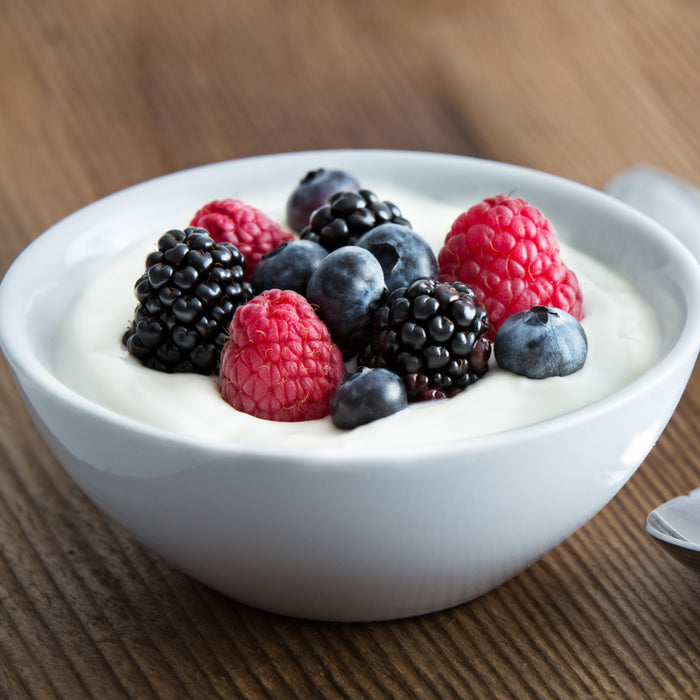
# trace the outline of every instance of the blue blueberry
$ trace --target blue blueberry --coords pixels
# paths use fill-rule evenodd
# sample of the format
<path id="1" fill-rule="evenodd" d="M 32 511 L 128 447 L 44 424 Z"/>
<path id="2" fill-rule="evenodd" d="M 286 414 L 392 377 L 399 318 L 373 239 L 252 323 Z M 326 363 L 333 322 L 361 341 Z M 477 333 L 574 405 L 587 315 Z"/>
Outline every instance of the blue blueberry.
<path id="1" fill-rule="evenodd" d="M 499 366 L 505 369 L 532 379 L 540 379 L 553 376 L 566 376 L 579 370 L 585 364 L 588 348 L 587 337 L 581 324 L 571 315 L 560 309 L 536 305 L 532 309 L 514 314 L 506 319 L 499 328 L 494 343 L 494 355 Z"/>
<path id="2" fill-rule="evenodd" d="M 330 196 L 339 191 L 355 191 L 360 189 L 360 184 L 354 176 L 342 170 L 328 170 L 321 168 L 316 170 L 308 172 L 293 191 L 287 202 L 287 215 L 288 223 L 292 230 L 299 232 L 308 225 L 311 214 L 326 203 Z"/>
<path id="3" fill-rule="evenodd" d="M 302 295 L 305 294 L 308 281 L 312 273 L 329 252 L 324 247 L 314 242 L 305 240 L 297 240 L 283 242 L 278 248 L 264 255 L 254 269 L 250 280 L 256 294 L 272 288 L 292 290 Z"/>
<path id="4" fill-rule="evenodd" d="M 356 427 L 393 414 L 407 407 L 407 393 L 403 382 L 397 374 L 382 368 L 364 368 L 353 374 L 347 375 L 335 391 L 330 404 L 330 414 L 334 424 L 341 429 L 352 429 Z"/>
<path id="5" fill-rule="evenodd" d="M 384 272 L 386 286 L 390 292 L 401 287 L 407 287 L 415 280 L 421 277 L 438 279 L 438 263 L 434 253 L 426 241 L 409 227 L 391 223 L 387 223 L 376 227 L 362 236 L 355 244 L 370 251 L 379 261 Z"/>
<path id="6" fill-rule="evenodd" d="M 346 357 L 356 353 L 367 338 L 369 323 L 374 310 L 384 302 L 387 296 L 383 271 L 378 261 L 368 250 L 355 246 L 344 246 L 328 254 L 311 275 L 306 292 L 306 298 L 316 309 L 319 316 L 328 327 L 331 335 Z"/>

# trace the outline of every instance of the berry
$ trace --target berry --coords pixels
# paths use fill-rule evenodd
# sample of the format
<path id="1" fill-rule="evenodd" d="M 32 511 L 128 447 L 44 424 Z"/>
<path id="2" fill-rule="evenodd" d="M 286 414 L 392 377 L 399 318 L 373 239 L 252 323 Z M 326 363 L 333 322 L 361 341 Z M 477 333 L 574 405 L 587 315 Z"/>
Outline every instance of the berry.
<path id="1" fill-rule="evenodd" d="M 463 390 L 487 372 L 491 346 L 485 336 L 490 326 L 486 312 L 476 300 L 473 292 L 461 282 L 450 284 L 430 279 L 418 279 L 407 288 L 400 288 L 392 293 L 386 303 L 374 313 L 370 334 L 370 341 L 358 356 L 358 365 L 370 367 L 384 367 L 397 373 L 404 381 L 410 402 L 449 397 Z"/>
<path id="2" fill-rule="evenodd" d="M 407 407 L 407 396 L 405 387 L 400 377 L 391 371 L 380 368 L 361 368 L 358 372 L 346 375 L 332 397 L 330 407 L 331 418 L 336 427 L 343 429 L 351 429 L 398 412 Z"/>
<path id="3" fill-rule="evenodd" d="M 341 170 L 328 170 L 322 168 L 308 172 L 293 191 L 288 200 L 286 210 L 288 224 L 293 231 L 300 232 L 308 225 L 311 214 L 326 203 L 331 195 L 339 191 L 358 191 L 361 186 L 354 176 Z"/>
<path id="4" fill-rule="evenodd" d="M 379 261 L 384 272 L 386 286 L 390 292 L 400 287 L 408 286 L 418 277 L 438 278 L 438 264 L 434 253 L 425 240 L 410 228 L 396 224 L 389 223 L 378 226 L 365 234 L 357 241 L 357 245 L 370 251 Z"/>
<path id="5" fill-rule="evenodd" d="M 256 267 L 251 277 L 251 283 L 256 293 L 275 288 L 293 290 L 305 296 L 308 281 L 312 273 L 328 253 L 326 249 L 311 240 L 284 241 L 277 249 L 264 255 Z"/>
<path id="6" fill-rule="evenodd" d="M 200 228 L 167 231 L 158 241 L 157 249 L 147 257 L 145 273 L 135 283 L 135 293 L 139 302 L 132 321 L 122 339 L 127 350 L 147 367 L 165 372 L 188 372 L 211 374 L 217 371 L 221 351 L 235 310 L 254 296 L 252 289 L 244 280 L 245 259 L 238 249 L 230 243 L 215 243 L 205 230 Z"/>
<path id="7" fill-rule="evenodd" d="M 576 276 L 561 260 L 559 245 L 553 228 L 539 210 L 521 199 L 502 195 L 486 198 L 455 219 L 438 256 L 441 281 L 459 280 L 471 287 L 477 298 L 487 310 L 491 327 L 489 338 L 492 340 L 503 321 L 512 314 L 539 305 L 561 308 L 580 320 L 583 316 L 581 291 Z"/>
<path id="8" fill-rule="evenodd" d="M 357 192 L 351 191 L 340 191 L 332 195 L 326 204 L 312 213 L 309 224 L 301 233 L 301 238 L 315 241 L 332 251 L 342 246 L 355 244 L 360 237 L 368 231 L 384 223 L 396 223 L 410 228 L 410 222 L 403 218 L 399 209 L 393 203 L 379 200 L 376 194 L 366 189 L 362 189 Z"/>
<path id="9" fill-rule="evenodd" d="M 385 300 L 387 293 L 384 283 L 384 274 L 379 262 L 368 250 L 355 246 L 345 246 L 330 253 L 325 257 L 311 276 L 307 287 L 306 298 L 317 310 L 318 314 L 328 327 L 334 339 L 347 358 L 352 355 L 366 342 L 366 335 L 372 314 Z"/>
<path id="10" fill-rule="evenodd" d="M 221 356 L 220 385 L 223 398 L 236 409 L 257 417 L 277 421 L 299 421 L 323 418 L 329 414 L 331 397 L 344 376 L 345 370 L 341 353 L 331 340 L 328 330 L 302 296 L 290 290 L 271 289 L 264 292 L 239 309 L 235 315 L 230 328 L 230 338 L 225 345 Z"/>
<path id="11" fill-rule="evenodd" d="M 534 379 L 540 379 L 552 376 L 566 376 L 582 368 L 586 360 L 588 346 L 585 331 L 577 319 L 563 310 L 541 306 L 536 306 L 529 310 L 516 313 L 505 320 L 498 331 L 494 344 L 494 357 L 501 368 Z"/>
<path id="12" fill-rule="evenodd" d="M 253 271 L 264 254 L 276 249 L 283 241 L 293 240 L 293 234 L 287 231 L 261 211 L 238 200 L 230 199 L 214 200 L 197 210 L 189 225 L 206 229 L 215 242 L 228 242 L 236 246 L 247 259 L 246 280 L 250 279 Z"/>

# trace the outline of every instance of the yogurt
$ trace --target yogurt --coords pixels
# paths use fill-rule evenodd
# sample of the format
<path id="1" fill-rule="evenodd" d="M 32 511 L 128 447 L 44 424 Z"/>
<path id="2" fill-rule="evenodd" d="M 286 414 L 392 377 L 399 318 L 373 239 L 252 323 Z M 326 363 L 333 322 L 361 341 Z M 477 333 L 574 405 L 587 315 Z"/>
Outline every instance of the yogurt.
<path id="1" fill-rule="evenodd" d="M 465 391 L 451 399 L 414 404 L 399 413 L 346 432 L 335 428 L 330 418 L 292 423 L 263 420 L 237 411 L 221 398 L 215 378 L 192 374 L 167 374 L 147 369 L 125 351 L 120 340 L 135 311 L 134 283 L 143 272 L 146 257 L 165 228 L 118 255 L 111 264 L 87 281 L 57 330 L 53 360 L 56 376 L 69 387 L 90 400 L 116 412 L 154 426 L 183 435 L 249 445 L 264 444 L 281 448 L 388 448 L 481 436 L 524 426 L 570 412 L 608 396 L 637 378 L 655 362 L 659 354 L 659 333 L 653 311 L 627 281 L 592 258 L 562 243 L 562 259 L 577 275 L 583 293 L 585 318 L 582 323 L 588 337 L 589 351 L 585 366 L 575 374 L 534 381 L 499 369 L 492 355 L 489 372 Z M 396 202 L 419 233 L 438 251 L 453 220 L 465 209 L 402 193 L 396 186 L 377 184 L 370 187 L 382 198 Z M 280 222 L 284 220 L 285 193 L 272 193 L 249 202 Z"/>

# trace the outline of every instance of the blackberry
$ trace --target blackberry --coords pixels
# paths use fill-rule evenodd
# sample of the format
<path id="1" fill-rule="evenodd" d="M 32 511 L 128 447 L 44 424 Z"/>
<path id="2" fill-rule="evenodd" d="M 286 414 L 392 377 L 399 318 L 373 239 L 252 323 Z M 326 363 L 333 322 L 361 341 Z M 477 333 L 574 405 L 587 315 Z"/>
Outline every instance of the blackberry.
<path id="1" fill-rule="evenodd" d="M 157 250 L 147 256 L 145 273 L 137 280 L 134 290 L 138 302 L 133 319 L 122 339 L 127 351 L 149 368 L 165 372 L 215 373 L 218 369 L 220 355 L 235 310 L 254 296 L 249 283 L 243 281 L 245 258 L 236 247 L 229 243 L 215 243 L 205 229 L 190 227 L 181 230 L 169 230 L 158 239 Z"/>
<path id="2" fill-rule="evenodd" d="M 422 278 L 392 292 L 385 304 L 377 309 L 371 322 L 370 340 L 358 357 L 359 366 L 387 368 L 402 376 L 410 402 L 451 397 L 463 390 L 487 372 L 492 346 L 485 336 L 489 327 L 488 317 L 483 307 L 477 302 L 471 289 L 461 282 L 448 283 L 426 278 Z"/>
<path id="3" fill-rule="evenodd" d="M 325 205 L 313 212 L 308 225 L 301 231 L 301 238 L 311 240 L 324 246 L 329 252 L 346 245 L 353 245 L 366 232 L 382 224 L 394 223 L 411 228 L 410 222 L 403 217 L 398 207 L 389 201 L 380 201 L 376 194 L 366 189 L 357 191 L 338 191 L 330 197 Z"/>

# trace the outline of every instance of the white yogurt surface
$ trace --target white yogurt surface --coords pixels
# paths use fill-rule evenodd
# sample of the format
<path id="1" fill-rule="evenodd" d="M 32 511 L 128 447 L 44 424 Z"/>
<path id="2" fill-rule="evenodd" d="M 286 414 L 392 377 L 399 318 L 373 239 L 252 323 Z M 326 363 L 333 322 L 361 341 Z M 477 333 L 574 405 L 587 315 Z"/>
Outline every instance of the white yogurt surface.
<path id="1" fill-rule="evenodd" d="M 411 405 L 398 414 L 349 431 L 336 430 L 330 419 L 291 423 L 262 420 L 237 411 L 221 398 L 215 378 L 189 374 L 167 374 L 147 369 L 125 351 L 120 340 L 135 310 L 134 283 L 143 272 L 146 255 L 155 248 L 155 240 L 169 227 L 156 228 L 144 222 L 145 239 L 119 256 L 111 266 L 90 279 L 58 329 L 54 355 L 55 372 L 59 379 L 81 395 L 116 412 L 180 434 L 244 444 L 265 444 L 280 447 L 391 447 L 489 434 L 538 422 L 580 408 L 610 394 L 634 380 L 654 363 L 659 353 L 659 336 L 654 313 L 629 283 L 587 255 L 562 245 L 562 258 L 578 277 L 584 300 L 584 325 L 590 350 L 584 368 L 571 376 L 532 380 L 498 369 L 492 355 L 488 374 L 459 395 L 451 399 Z M 382 198 L 396 202 L 417 232 L 427 239 L 437 254 L 455 217 L 464 210 L 418 197 L 413 192 L 407 197 L 393 185 L 368 185 Z M 282 223 L 287 193 L 272 193 L 251 203 Z M 160 231 L 153 238 L 151 230 Z"/>

